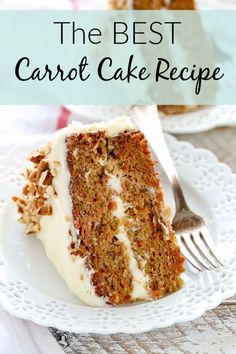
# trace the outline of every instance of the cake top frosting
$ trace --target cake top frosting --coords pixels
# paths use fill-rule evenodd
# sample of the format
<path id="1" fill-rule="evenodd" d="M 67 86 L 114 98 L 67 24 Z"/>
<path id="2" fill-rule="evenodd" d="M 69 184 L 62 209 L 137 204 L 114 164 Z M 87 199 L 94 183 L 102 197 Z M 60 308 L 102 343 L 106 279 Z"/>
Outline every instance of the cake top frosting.
<path id="1" fill-rule="evenodd" d="M 121 116 L 111 121 L 103 122 L 105 121 L 88 124 L 83 124 L 79 122 L 75 121 L 74 121 L 67 127 L 58 131 L 55 135 L 56 139 L 58 135 L 62 136 L 66 136 L 71 134 L 88 133 L 94 133 L 98 131 L 105 131 L 108 136 L 115 136 L 122 132 L 131 130 L 135 128 L 135 126 L 130 117 L 125 116 Z"/>

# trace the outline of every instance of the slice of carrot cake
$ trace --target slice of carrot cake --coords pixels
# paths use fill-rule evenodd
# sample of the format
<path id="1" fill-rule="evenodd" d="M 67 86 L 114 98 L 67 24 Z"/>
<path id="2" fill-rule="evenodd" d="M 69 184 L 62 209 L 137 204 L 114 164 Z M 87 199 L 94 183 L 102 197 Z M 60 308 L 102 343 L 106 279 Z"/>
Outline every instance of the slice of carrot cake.
<path id="1" fill-rule="evenodd" d="M 171 227 L 169 210 L 164 203 L 162 189 L 158 175 L 155 170 L 155 164 L 151 159 L 147 142 L 141 132 L 137 131 L 129 118 L 123 117 L 110 122 L 85 125 L 75 123 L 57 132 L 45 146 L 32 154 L 29 158 L 34 165 L 31 169 L 27 169 L 25 174 L 26 182 L 21 195 L 13 198 L 17 205 L 20 216 L 20 221 L 26 224 L 26 234 L 36 234 L 45 247 L 47 255 L 69 287 L 82 301 L 93 306 L 102 306 L 106 304 L 122 304 L 140 300 L 156 299 L 180 289 L 183 282 L 180 277 L 183 267 L 183 258 L 176 242 L 174 233 Z"/>
<path id="2" fill-rule="evenodd" d="M 195 0 L 109 0 L 110 8 L 116 10 L 195 10 L 196 8 Z M 196 105 L 158 105 L 158 109 L 166 115 L 171 115 L 185 113 L 193 111 L 199 107 Z"/>
<path id="3" fill-rule="evenodd" d="M 162 10 L 160 9 L 167 10 L 165 9 L 174 10 L 192 10 L 196 9 L 195 0 L 108 0 L 110 4 L 111 8 L 120 10 L 121 9 L 126 10 L 124 9 L 143 10 Z"/>

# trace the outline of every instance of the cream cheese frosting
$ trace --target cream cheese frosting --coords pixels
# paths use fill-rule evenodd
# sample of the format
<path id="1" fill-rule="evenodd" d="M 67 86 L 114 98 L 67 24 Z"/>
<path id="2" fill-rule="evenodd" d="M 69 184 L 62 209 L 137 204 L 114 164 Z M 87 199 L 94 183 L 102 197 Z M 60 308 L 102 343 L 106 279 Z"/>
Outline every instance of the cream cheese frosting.
<path id="1" fill-rule="evenodd" d="M 65 140 L 67 135 L 100 131 L 105 131 L 108 136 L 115 136 L 124 131 L 130 130 L 134 129 L 134 125 L 129 117 L 121 117 L 109 122 L 103 122 L 86 125 L 74 122 L 69 126 L 57 132 L 51 141 L 51 151 L 47 158 L 50 169 L 55 170 L 55 165 L 57 166 L 56 170 L 56 174 L 53 180 L 53 186 L 58 194 L 52 198 L 51 203 L 53 212 L 51 217 L 41 217 L 41 229 L 37 236 L 44 246 L 48 257 L 52 262 L 61 276 L 65 280 L 72 292 L 76 294 L 81 300 L 90 305 L 95 306 L 104 306 L 106 303 L 106 299 L 96 295 L 90 280 L 91 274 L 86 268 L 84 258 L 77 256 L 73 258 L 68 250 L 70 243 L 70 239 L 69 235 L 71 227 L 73 227 L 72 204 L 69 189 L 70 176 L 66 160 L 66 144 Z M 134 277 L 134 289 L 132 294 L 134 298 L 148 298 L 147 292 L 145 288 L 146 278 L 138 268 L 137 263 L 132 253 L 132 250 L 126 233 L 120 230 L 119 237 L 126 246 L 130 261 L 130 269 Z M 113 175 L 110 179 L 110 187 L 117 192 L 121 191 L 120 181 Z M 121 217 L 122 211 L 116 209 L 117 217 Z M 122 210 L 124 206 L 122 200 L 118 204 Z"/>
<path id="2" fill-rule="evenodd" d="M 55 138 L 52 141 L 52 147 L 51 152 L 48 158 L 49 167 L 53 169 L 55 166 L 55 161 L 59 162 L 59 166 L 56 175 L 53 179 L 53 185 L 58 195 L 51 200 L 51 204 L 53 212 L 50 218 L 46 217 L 41 217 L 41 229 L 37 236 L 44 246 L 48 257 L 55 266 L 59 273 L 66 282 L 73 293 L 75 293 L 81 300 L 90 305 L 95 306 L 105 306 L 105 299 L 98 297 L 90 283 L 90 276 L 85 266 L 85 259 L 79 257 L 73 258 L 69 251 L 70 240 L 69 235 L 70 229 L 73 224 L 72 209 L 72 202 L 70 197 L 69 186 L 70 177 L 66 161 L 66 147 L 65 140 L 67 133 L 67 129 L 65 129 L 56 134 Z"/>

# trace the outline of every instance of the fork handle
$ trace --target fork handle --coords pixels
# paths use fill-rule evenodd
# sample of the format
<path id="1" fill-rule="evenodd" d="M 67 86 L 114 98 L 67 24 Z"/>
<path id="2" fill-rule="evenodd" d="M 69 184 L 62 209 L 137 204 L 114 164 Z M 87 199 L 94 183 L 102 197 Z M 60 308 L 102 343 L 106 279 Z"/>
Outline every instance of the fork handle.
<path id="1" fill-rule="evenodd" d="M 180 183 L 178 175 L 168 149 L 162 129 L 156 105 L 148 106 L 138 106 L 136 105 L 131 108 L 131 115 L 134 121 L 138 127 L 144 134 L 148 141 L 154 153 L 165 172 L 170 182 L 174 195 L 176 207 L 176 212 L 180 212 L 184 209 L 189 209 L 186 202 Z"/>

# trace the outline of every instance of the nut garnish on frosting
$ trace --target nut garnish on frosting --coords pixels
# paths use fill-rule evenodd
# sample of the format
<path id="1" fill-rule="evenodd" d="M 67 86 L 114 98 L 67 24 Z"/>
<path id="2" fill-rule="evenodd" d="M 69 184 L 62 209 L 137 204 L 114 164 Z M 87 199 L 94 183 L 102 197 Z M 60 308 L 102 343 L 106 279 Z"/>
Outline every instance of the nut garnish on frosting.
<path id="1" fill-rule="evenodd" d="M 18 213 L 21 214 L 19 221 L 26 224 L 26 233 L 29 234 L 36 233 L 40 231 L 40 220 L 41 216 L 47 216 L 52 214 L 52 206 L 48 203 L 48 199 L 53 197 L 56 193 L 54 188 L 52 184 L 53 176 L 50 170 L 47 160 L 47 156 L 51 150 L 51 144 L 48 143 L 42 148 L 33 152 L 28 158 L 34 165 L 31 169 L 27 168 L 24 174 L 27 181 L 25 186 L 23 188 L 21 196 L 15 196 L 11 199 L 17 204 L 18 209 Z"/>

